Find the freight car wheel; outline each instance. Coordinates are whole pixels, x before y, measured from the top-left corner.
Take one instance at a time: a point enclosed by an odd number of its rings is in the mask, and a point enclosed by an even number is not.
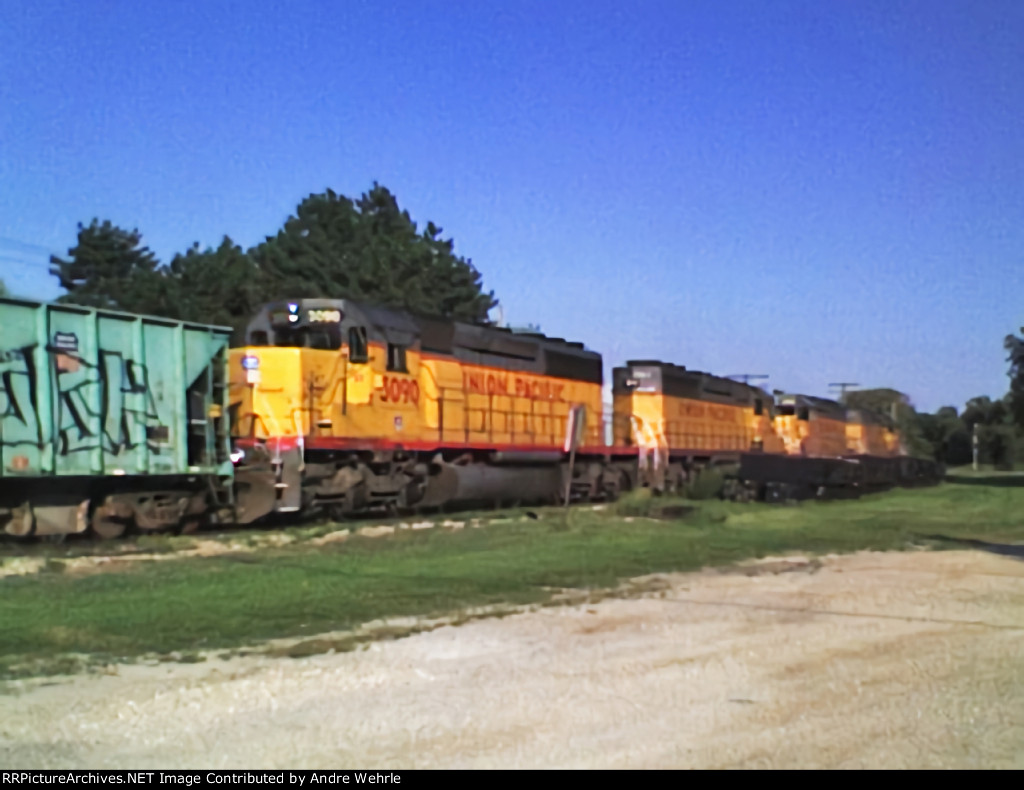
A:
[[[98,509],[93,515],[90,524],[93,533],[101,539],[106,540],[115,539],[122,536],[125,532],[127,526],[124,522],[116,520],[104,515]]]

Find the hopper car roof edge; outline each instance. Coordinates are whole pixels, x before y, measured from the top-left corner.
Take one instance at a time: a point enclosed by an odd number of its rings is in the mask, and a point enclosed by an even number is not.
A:
[[[205,324],[200,322],[184,320],[144,313],[133,313],[121,310],[62,302],[30,299],[14,296],[0,296],[0,304],[11,303],[33,307],[52,307],[82,314],[94,313],[109,316],[136,320],[140,319],[156,323],[173,326],[178,325],[206,330],[220,330],[226,333],[232,333],[232,327],[218,324]]]

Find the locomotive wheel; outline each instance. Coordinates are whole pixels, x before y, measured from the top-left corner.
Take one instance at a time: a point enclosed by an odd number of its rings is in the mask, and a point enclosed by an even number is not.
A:
[[[188,535],[196,533],[199,529],[201,525],[201,519],[197,517],[192,517],[190,518],[186,518],[181,524],[179,530],[179,534]]]
[[[101,539],[106,540],[115,539],[122,536],[126,530],[126,524],[116,520],[107,516],[98,508],[93,514],[90,522],[90,526],[94,534]]]

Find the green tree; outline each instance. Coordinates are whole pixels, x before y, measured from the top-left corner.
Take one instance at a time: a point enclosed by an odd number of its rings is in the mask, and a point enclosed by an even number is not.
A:
[[[471,262],[455,255],[453,241],[440,238],[442,230],[430,221],[422,233],[388,190],[377,183],[356,202],[330,191],[304,199],[279,233],[251,251],[275,298],[327,297],[363,300],[422,313],[482,322],[496,302],[492,293],[482,292],[480,275]]]
[[[0,279],[0,297],[7,297],[11,295],[2,279]]]
[[[942,407],[934,414],[919,414],[918,421],[922,436],[931,448],[931,458],[953,466],[970,463],[972,458],[971,435],[953,406]]]
[[[1007,400],[1007,404],[1012,422],[1019,433],[1024,433],[1024,341],[1009,334],[1004,340],[1004,347],[1008,353],[1010,386]]]
[[[169,265],[161,270],[166,283],[161,314],[187,321],[232,326],[240,339],[241,332],[266,298],[268,289],[263,276],[250,255],[226,236],[218,247],[201,250],[197,243],[184,253],[176,255]]]
[[[979,462],[994,465],[998,468],[1008,469],[1013,467],[1016,445],[1012,421],[1009,395],[1002,399],[994,401],[986,396],[972,398],[967,403],[961,417],[965,427],[972,437],[976,434],[978,439]]]
[[[113,225],[108,220],[101,223],[95,218],[88,227],[78,224],[77,244],[69,250],[67,261],[52,255],[50,270],[67,292],[58,301],[142,313],[159,313],[164,306],[163,279],[155,255],[143,245],[138,230],[127,231]]]
[[[1009,418],[1009,411],[1006,404],[1003,400],[992,401],[988,396],[980,396],[968,400],[961,417],[968,430],[973,430],[975,423],[984,426],[993,426],[1007,423]]]

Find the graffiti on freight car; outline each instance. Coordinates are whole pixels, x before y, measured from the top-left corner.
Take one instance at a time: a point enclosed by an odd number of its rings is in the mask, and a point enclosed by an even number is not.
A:
[[[38,378],[34,362],[35,345],[21,348],[0,350],[0,446],[7,447],[29,446],[42,447],[43,441],[42,426],[37,415],[37,396]]]
[[[79,355],[77,337],[59,332],[46,350],[52,376],[41,375],[37,365],[37,345],[0,351],[0,447],[34,447],[41,450],[51,442],[58,455],[101,449],[115,456],[132,449],[147,441],[147,437],[164,435],[145,366],[118,352],[101,350],[96,364]],[[49,428],[51,420],[42,410],[48,401],[52,410],[53,437]],[[39,389],[49,381],[55,383],[48,398]]]

